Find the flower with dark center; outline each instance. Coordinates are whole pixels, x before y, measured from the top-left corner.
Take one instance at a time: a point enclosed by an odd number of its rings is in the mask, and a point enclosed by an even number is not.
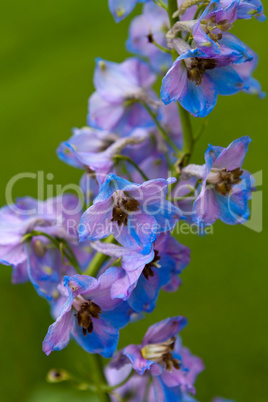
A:
[[[210,226],[218,219],[228,224],[241,224],[246,222],[250,216],[249,201],[252,197],[253,185],[249,172],[241,169],[251,139],[247,135],[234,141],[226,148],[210,145],[205,153],[205,165],[189,165],[183,169],[183,176],[200,178],[202,182],[198,189],[199,194],[193,204],[192,214],[194,222],[200,226]]]
[[[243,174],[243,170],[239,169],[241,168],[237,168],[228,172],[225,168],[220,173],[220,180],[219,182],[215,184],[215,190],[220,194],[224,196],[228,195],[226,194],[231,194],[233,186],[233,185],[241,183],[242,180],[241,177]]]
[[[88,333],[92,333],[93,331],[93,325],[92,318],[100,319],[99,315],[102,313],[100,306],[89,300],[82,303],[80,309],[75,315],[76,319],[77,317],[78,324],[81,328],[82,326],[83,335],[86,336],[88,331]]]
[[[123,224],[125,226],[127,226],[128,220],[128,213],[134,212],[138,211],[140,204],[138,201],[133,198],[129,197],[125,198],[120,198],[117,200],[117,204],[113,207],[113,216],[111,220],[113,222],[117,222],[117,223],[119,227]]]
[[[150,262],[146,264],[143,270],[143,274],[148,281],[149,277],[153,277],[154,275],[154,273],[152,269],[154,267],[158,268],[162,267],[158,264],[158,261],[162,258],[158,255],[158,251],[156,250],[155,249],[154,259]]]
[[[43,350],[48,355],[54,350],[60,350],[66,347],[71,337],[75,338],[79,345],[84,348],[87,352],[100,354],[104,357],[111,357],[116,349],[119,337],[119,329],[128,323],[133,310],[125,303],[118,299],[114,300],[111,297],[111,285],[119,279],[119,273],[113,268],[108,268],[98,279],[85,275],[64,276],[64,286],[60,288],[62,298],[66,299],[59,313],[57,319],[49,328],[43,343]]]
[[[197,86],[201,85],[203,78],[204,72],[205,74],[206,70],[211,70],[217,67],[217,61],[214,59],[204,59],[197,57],[193,58],[190,67],[187,68],[187,76],[188,78],[191,82],[195,82]]]
[[[81,220],[79,228],[79,233],[80,241],[86,240],[95,241],[105,238],[112,234],[117,241],[125,248],[137,251],[143,255],[148,255],[151,251],[153,244],[161,233],[173,228],[182,216],[179,209],[175,207],[170,201],[166,200],[167,190],[167,186],[175,181],[176,178],[148,180],[141,184],[132,183],[127,180],[113,174],[109,174],[102,185],[98,196],[94,199],[93,204],[84,213]]]
[[[187,247],[182,245],[172,236],[168,232],[158,236],[149,253],[145,255],[133,250],[114,244],[110,244],[99,241],[92,242],[92,247],[97,251],[120,261],[119,265],[113,268],[118,271],[119,276],[118,280],[111,285],[111,295],[112,299],[120,298],[127,301],[131,308],[138,313],[145,311],[152,312],[155,307],[157,298],[161,288],[169,292],[176,291],[181,284],[181,280],[178,276],[189,263],[190,259],[190,251]]]

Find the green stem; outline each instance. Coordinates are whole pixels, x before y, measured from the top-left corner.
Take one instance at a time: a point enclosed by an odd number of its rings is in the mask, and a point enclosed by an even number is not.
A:
[[[194,143],[193,136],[192,128],[189,113],[178,103],[179,110],[181,121],[183,132],[183,139],[184,137],[183,145],[183,149],[179,153],[180,158],[182,165],[186,165],[189,162],[190,156],[192,152]],[[168,11],[170,22],[171,28],[174,24],[174,19],[172,16],[177,10],[178,6],[177,4],[177,0],[168,0]]]
[[[179,149],[174,142],[173,142],[164,129],[160,124],[155,114],[150,108],[147,104],[141,101],[141,103],[145,108],[148,112],[154,121],[156,125],[163,137],[166,141],[173,149],[175,151],[176,155],[179,155],[180,151]]]
[[[107,384],[107,382],[104,374],[102,362],[100,356],[96,354],[88,354],[90,360],[91,370],[91,377],[93,382],[96,387],[96,392],[99,398],[99,402],[110,402],[110,398],[106,390]]]
[[[153,40],[152,42],[157,48],[166,53],[172,54],[172,51],[162,46]]]
[[[148,177],[138,165],[130,158],[126,156],[122,155],[115,155],[114,158],[116,160],[122,160],[126,161],[134,166],[139,173],[140,173],[144,180],[148,181],[149,179]]]
[[[187,112],[178,102],[178,105],[181,121],[183,132],[183,146],[182,150],[180,154],[180,158],[183,166],[187,165],[190,159],[191,154],[193,150],[194,142],[190,116],[189,112]]]
[[[98,272],[101,266],[105,261],[108,257],[105,255],[99,252],[97,252],[91,261],[89,265],[84,273],[84,275],[88,275],[94,277]],[[103,241],[105,242],[103,243],[112,243],[114,239],[113,235],[111,235]]]

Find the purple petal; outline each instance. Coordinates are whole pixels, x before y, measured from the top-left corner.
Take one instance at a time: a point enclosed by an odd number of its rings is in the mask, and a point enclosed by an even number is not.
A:
[[[202,189],[200,194],[194,203],[193,208],[193,219],[197,224],[202,225],[209,226],[213,224],[219,217],[220,213],[220,209],[217,200],[216,194],[214,189],[210,189],[205,186]]]
[[[81,221],[79,227],[79,236],[80,242],[87,239],[92,241],[101,239],[108,236],[111,232],[112,228],[111,222],[112,216],[113,203],[111,199],[107,198],[106,200],[98,202],[86,210],[82,216]]]
[[[69,311],[64,314],[59,316],[55,323],[50,326],[47,334],[43,342],[43,351],[48,355],[54,350],[61,350],[66,347],[69,342],[71,333],[74,327],[75,322],[75,318],[73,315],[72,311]]]
[[[177,335],[187,324],[187,318],[180,316],[168,318],[149,327],[142,342],[142,346],[153,343],[160,343],[165,341]]]
[[[222,152],[217,158],[213,164],[213,167],[222,169],[223,168],[230,170],[232,170],[242,166],[248,149],[248,146],[251,140],[248,136],[245,136],[235,140],[226,148]],[[212,154],[214,147],[211,148]]]
[[[156,371],[157,372],[161,373],[162,369],[158,364],[153,361],[144,359],[142,356],[140,346],[136,345],[130,345],[123,349],[123,354],[128,357],[132,365],[134,370],[139,374],[142,375],[144,374],[146,370],[150,370],[152,369]]]

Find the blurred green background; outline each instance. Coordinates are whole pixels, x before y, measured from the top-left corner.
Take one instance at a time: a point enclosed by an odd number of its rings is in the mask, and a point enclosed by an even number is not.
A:
[[[268,166],[267,101],[244,94],[220,98],[216,108],[210,116],[208,128],[196,147],[193,160],[198,163],[203,163],[203,154],[208,143],[225,146],[234,139],[246,134],[254,138],[244,166],[253,173],[263,171],[263,185],[257,189],[263,192],[263,230],[259,233],[243,226],[232,227],[216,223],[213,234],[202,238],[195,235],[179,235],[180,241],[192,248],[192,262],[183,274],[183,285],[177,294],[161,294],[156,311],[139,323],[130,325],[121,332],[120,346],[140,342],[147,327],[154,322],[179,313],[188,317],[189,325],[183,332],[183,342],[205,360],[206,370],[197,380],[197,397],[200,402],[209,402],[214,395],[221,395],[242,402],[267,402],[268,349],[267,344],[268,333],[267,250],[266,172]],[[87,98],[93,90],[92,79],[95,57],[99,56],[111,60],[121,62],[127,55],[124,46],[130,19],[116,25],[108,11],[107,0],[49,0],[37,2],[33,0],[2,0],[0,20],[1,39],[1,136],[0,161],[1,183],[0,204],[5,205],[5,187],[12,176],[21,172],[38,172],[53,173],[54,179],[44,184],[67,184],[79,181],[81,172],[65,165],[57,159],[55,152],[57,145],[70,136],[72,127],[86,125]],[[47,358],[41,350],[42,341],[52,321],[47,303],[39,298],[30,284],[14,286],[10,284],[11,267],[0,267],[0,343],[1,347],[0,380],[0,402],[95,401],[94,397],[85,392],[72,391],[68,386],[50,385],[45,382],[45,375],[52,366],[91,374],[87,354],[72,342],[62,353],[55,352]],[[233,31],[260,55],[260,63],[255,75],[261,82],[264,90],[268,90],[266,25],[253,20],[237,22]],[[29,195],[37,197],[36,181],[28,179],[16,183],[13,197]],[[254,219],[259,218],[261,207],[256,213]]]

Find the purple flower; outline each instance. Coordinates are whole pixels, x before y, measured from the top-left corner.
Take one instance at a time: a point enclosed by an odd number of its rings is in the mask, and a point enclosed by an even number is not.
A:
[[[148,58],[154,70],[161,73],[165,73],[172,64],[172,58],[171,54],[164,52],[154,45],[154,41],[158,44],[167,48],[166,37],[165,35],[170,27],[168,15],[166,11],[152,2],[144,4],[143,12],[142,14],[134,18],[131,23],[129,33],[129,38],[127,42],[127,50],[135,54]]]
[[[103,183],[108,173],[110,173],[114,165],[114,156],[121,153],[122,150],[128,145],[133,145],[142,142],[148,135],[146,131],[142,129],[135,130],[130,137],[124,138],[120,138],[116,135],[108,132],[86,127],[79,129],[76,128],[73,130],[74,134],[69,140],[61,144],[60,145],[57,151],[59,158],[70,165],[81,169],[85,169],[89,172],[95,172],[99,181]]]
[[[48,355],[54,350],[61,350],[67,346],[71,337],[74,337],[81,347],[90,353],[98,353],[105,357],[111,357],[115,350],[118,342],[119,334],[118,329],[126,325],[130,318],[131,311],[128,305],[118,300],[112,300],[110,296],[110,288],[112,283],[117,280],[117,272],[112,267],[97,279],[87,276],[82,275],[66,276],[64,280],[64,288],[66,300],[55,323],[50,326],[43,343],[43,351]]]
[[[78,198],[73,195],[67,194],[60,197],[49,199],[44,202],[28,197],[19,199],[16,204],[1,208],[0,253],[1,263],[13,266],[12,283],[21,283],[30,280],[39,295],[47,299],[51,307],[53,316],[61,301],[58,286],[63,280],[64,275],[74,275],[76,271],[67,258],[66,253],[73,261],[74,257],[82,271],[87,267],[94,251],[89,246],[88,242],[82,245],[78,243],[77,229],[81,215],[81,209]],[[31,235],[32,230],[47,234],[51,239],[43,235]],[[55,243],[61,242],[62,249],[60,250]]]
[[[129,135],[135,128],[141,128],[153,126],[154,122],[148,112],[139,101],[142,100],[156,110],[159,103],[155,102],[156,96],[150,89],[156,78],[155,74],[147,63],[135,58],[130,58],[120,64],[106,61],[98,59],[94,75],[94,84],[97,91],[89,98],[89,105],[88,124],[91,126],[117,133],[123,136]]]
[[[77,245],[77,228],[81,215],[81,206],[77,197],[71,194],[67,194],[44,201],[40,201],[30,197],[25,197],[17,200],[16,204],[3,207],[0,211],[0,263],[13,266],[13,283],[23,282],[28,279],[27,266],[27,252],[23,238],[34,230],[44,232],[53,237],[61,238],[74,245]]]
[[[123,349],[111,364],[111,367],[118,369],[130,362],[135,371],[146,378],[146,376],[151,375],[153,379],[153,384],[156,400],[167,401],[183,401],[183,395],[188,392],[195,393],[194,383],[197,376],[204,368],[202,360],[192,355],[188,349],[181,346],[180,339],[175,336],[187,325],[187,320],[183,317],[169,318],[151,326],[148,330],[141,345],[130,345]]]
[[[252,185],[249,173],[241,169],[250,141],[249,137],[246,136],[234,141],[226,148],[215,146],[209,146],[205,153],[205,165],[200,166],[194,165],[188,165],[183,171],[183,175],[195,176],[202,180],[202,184],[200,193],[193,205],[193,220],[200,225],[209,226],[219,219],[228,224],[244,223],[249,217],[250,212],[248,202],[251,197]]]
[[[176,291],[181,282],[178,276],[182,271],[190,262],[190,251],[187,247],[182,245],[173,237],[168,233],[160,235],[155,241],[149,254],[143,255],[135,251],[124,248],[116,245],[99,242],[92,243],[92,247],[98,251],[114,258],[120,259],[120,267],[115,268],[118,272],[118,280],[111,287],[111,294],[112,298],[119,298],[127,300],[132,309],[137,312],[143,312],[141,311],[151,312],[155,307],[156,302],[160,289],[163,288],[168,291]]]
[[[142,3],[147,1],[149,0],[108,0],[110,10],[114,17],[116,22],[119,22],[132,12],[135,7],[137,3]]]
[[[125,247],[140,252],[145,255],[151,251],[152,244],[160,233],[171,230],[175,225],[181,216],[180,210],[171,203],[166,200],[167,186],[175,181],[175,178],[149,180],[140,185],[132,183],[113,174],[109,174],[106,180],[101,187],[99,195],[95,199],[92,206],[86,210],[82,217],[79,229],[80,241],[87,239],[92,241],[102,239],[113,233],[116,240]]]
[[[183,107],[196,117],[205,117],[212,111],[216,104],[217,99],[217,95],[232,95],[244,89],[245,85],[244,81],[231,65],[232,63],[237,62],[243,58],[243,54],[235,50],[230,54],[229,50],[227,55],[222,52],[211,57],[199,49],[192,49],[183,41],[176,39],[175,43],[180,54],[183,49],[182,54],[178,57],[171,68],[163,79],[161,91],[161,97],[164,104],[169,104],[170,102],[179,101]]]

